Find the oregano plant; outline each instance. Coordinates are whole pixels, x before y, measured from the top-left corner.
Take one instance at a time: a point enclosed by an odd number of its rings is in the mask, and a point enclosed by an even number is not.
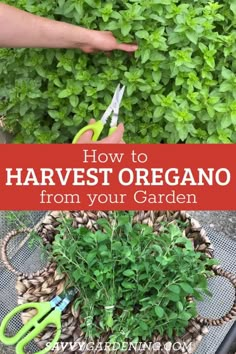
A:
[[[49,252],[50,257],[57,263],[58,271],[68,274],[68,285],[78,287],[79,294],[74,306],[80,307],[81,327],[87,337],[95,339],[106,333],[110,334],[109,341],[121,343],[127,341],[137,342],[151,339],[154,333],[164,334],[171,338],[175,335],[181,335],[187,326],[190,319],[196,316],[196,303],[187,301],[189,295],[201,301],[203,292],[209,294],[207,287],[207,277],[212,274],[211,267],[216,261],[208,258],[204,253],[195,252],[192,242],[183,235],[183,225],[163,223],[161,232],[157,234],[147,225],[139,223],[133,223],[133,212],[113,212],[108,219],[99,219],[97,232],[84,227],[74,228],[70,219],[64,219],[57,229],[57,234]]]
[[[119,81],[127,87],[119,118],[125,123],[126,132],[125,141],[137,143],[175,143],[179,142],[194,143],[236,143],[236,95],[235,90],[236,26],[235,22],[236,8],[235,1],[229,0],[219,2],[214,0],[130,0],[124,1],[78,0],[47,0],[40,2],[36,0],[22,0],[17,2],[17,6],[32,13],[94,29],[112,31],[121,42],[138,42],[139,50],[130,56],[122,52],[113,52],[109,58],[103,54],[87,55],[77,50],[14,49],[0,49],[0,115],[5,115],[5,128],[13,132],[16,142],[34,143],[70,142],[77,131],[92,117],[98,119],[110,101],[115,88]],[[15,6],[15,0],[5,0],[5,3]]]

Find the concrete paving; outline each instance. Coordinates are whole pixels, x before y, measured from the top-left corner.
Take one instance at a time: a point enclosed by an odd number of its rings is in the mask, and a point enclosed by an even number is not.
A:
[[[199,221],[202,225],[202,226],[206,226],[210,227],[221,234],[223,238],[224,237],[230,237],[230,238],[235,240],[236,243],[236,211],[190,211],[189,214]],[[10,347],[6,347],[0,344],[0,354],[13,354],[15,353],[14,349]]]

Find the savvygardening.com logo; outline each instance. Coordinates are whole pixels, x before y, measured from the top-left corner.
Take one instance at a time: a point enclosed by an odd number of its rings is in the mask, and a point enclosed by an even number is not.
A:
[[[100,352],[111,353],[115,353],[130,352],[135,351],[135,353],[142,353],[147,350],[154,352],[159,352],[163,351],[168,352],[172,350],[172,352],[185,351],[189,352],[192,346],[192,342],[189,343],[185,342],[173,342],[175,343],[169,342],[164,343],[158,342],[144,342],[132,343],[124,342],[120,343],[116,342],[112,343],[108,342],[92,342],[78,341],[76,342],[62,342],[56,343],[52,349],[57,352],[62,353],[68,350],[72,351],[76,351],[78,353],[89,352],[94,353],[94,352],[98,353]],[[47,343],[47,347],[49,347],[51,343]]]

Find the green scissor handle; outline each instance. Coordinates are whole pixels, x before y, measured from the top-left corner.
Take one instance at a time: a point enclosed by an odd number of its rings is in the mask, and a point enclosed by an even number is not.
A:
[[[76,144],[81,136],[81,135],[85,133],[86,131],[91,130],[93,131],[93,134],[92,141],[97,141],[103,129],[104,125],[102,121],[100,120],[94,123],[95,124],[90,124],[86,126],[79,131],[74,138],[72,142],[72,144]]]
[[[2,322],[0,328],[0,340],[3,344],[8,345],[16,345],[16,354],[24,354],[24,347],[28,344],[38,336],[49,325],[55,325],[56,329],[56,333],[54,338],[52,342],[44,349],[39,351],[34,354],[44,354],[49,352],[59,340],[61,335],[61,311],[56,308],[52,311],[52,307],[50,302],[46,302],[44,303],[29,303],[23,304],[15,308],[9,313],[5,317]],[[28,321],[15,335],[11,337],[7,337],[5,334],[6,329],[11,319],[16,315],[27,309],[37,309],[37,314]]]

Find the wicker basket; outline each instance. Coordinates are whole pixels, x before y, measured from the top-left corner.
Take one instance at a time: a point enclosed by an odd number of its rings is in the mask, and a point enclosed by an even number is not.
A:
[[[17,275],[17,281],[16,288],[18,296],[18,303],[50,301],[55,295],[60,294],[64,288],[66,279],[64,275],[59,275],[56,271],[56,264],[50,263],[41,271],[31,274],[24,274],[19,272],[12,267],[8,259],[6,250],[8,242],[16,235],[20,232],[29,232],[29,228],[22,230],[15,230],[6,235],[2,245],[2,258],[7,268]],[[163,220],[172,223],[180,220],[186,223],[184,235],[192,241],[195,250],[205,253],[209,257],[213,258],[213,248],[207,236],[205,231],[196,220],[192,219],[186,212],[178,211],[160,211],[156,212],[152,211],[141,211],[136,213],[133,219],[134,223],[140,223],[147,224],[153,228],[154,232],[159,232]],[[181,338],[175,338],[174,342],[178,343],[182,348],[178,350],[167,349],[169,340],[166,336],[155,336],[151,339],[153,343],[160,343],[161,351],[142,350],[140,352],[148,354],[161,352],[162,353],[193,353],[201,341],[204,335],[208,333],[208,326],[219,326],[236,318],[236,299],[231,309],[226,315],[218,319],[204,318],[200,315],[196,318],[190,321],[185,333]],[[57,232],[57,228],[62,217],[71,218],[73,227],[77,227],[84,226],[90,229],[96,230],[97,226],[96,222],[98,218],[109,218],[110,212],[100,212],[72,211],[70,212],[52,212],[47,215],[37,229],[37,231],[42,238],[45,245],[52,242]],[[85,350],[80,350],[81,343],[85,341],[84,335],[80,328],[81,319],[79,309],[74,311],[72,302],[69,307],[62,313],[62,329],[61,342],[66,343],[74,343],[73,349],[67,348],[63,353],[75,353],[79,354],[96,353],[105,353],[105,351]],[[46,332],[41,337],[37,338],[36,342],[39,348],[45,348],[46,344],[52,340],[54,336],[54,328],[48,327]],[[213,266],[212,269],[216,275],[226,277],[232,284],[236,289],[236,276],[221,269],[220,266]],[[24,314],[22,319],[24,323],[33,315],[30,311]],[[105,343],[108,339],[108,334],[103,334],[105,335],[96,342]],[[131,350],[126,353],[138,353]],[[194,301],[190,296],[188,301]],[[63,351],[59,350],[59,354]]]

